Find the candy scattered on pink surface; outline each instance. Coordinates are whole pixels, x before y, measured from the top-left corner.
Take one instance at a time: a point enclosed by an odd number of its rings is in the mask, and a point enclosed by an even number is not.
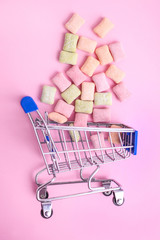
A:
[[[75,116],[74,126],[79,127],[87,127],[88,114],[82,113],[76,113]]]
[[[120,144],[120,140],[119,135],[117,132],[114,132],[110,133],[110,136],[108,136],[108,141],[111,142],[110,137],[111,135],[112,143],[115,144]],[[121,128],[119,126],[115,125],[111,125],[111,128]]]
[[[107,18],[103,18],[102,20],[93,30],[99,37],[104,38],[109,31],[114,27],[114,24]]]
[[[75,112],[83,113],[92,114],[93,110],[93,101],[88,101],[77,99],[76,98],[75,105]]]
[[[93,114],[93,122],[102,122],[109,123],[111,120],[111,110],[109,108],[101,109],[95,109],[94,107]]]
[[[111,92],[107,92],[101,93],[96,92],[94,95],[94,104],[97,106],[103,105],[110,106],[112,105],[112,94]]]
[[[108,90],[110,87],[107,81],[107,79],[105,73],[101,72],[103,73],[99,73],[92,76],[92,80],[95,82],[97,92],[102,92]]]
[[[96,48],[95,52],[99,60],[101,65],[105,65],[110,63],[113,62],[113,58],[111,54],[107,45],[103,45],[103,46]]]
[[[58,87],[61,92],[65,91],[71,84],[71,82],[65,77],[63,73],[59,72],[60,73],[57,73],[55,77],[52,78],[53,83]]]
[[[53,104],[54,102],[54,100],[56,92],[56,88],[55,87],[47,86],[49,85],[44,85],[42,90],[41,101],[42,102],[48,104]]]
[[[106,73],[107,77],[111,79],[117,83],[118,83],[125,77],[125,73],[123,71],[113,64],[111,64],[107,70]]]
[[[82,85],[81,96],[81,100],[88,100],[93,101],[94,99],[95,85],[93,82],[83,82]]]
[[[87,75],[91,77],[95,71],[99,64],[99,61],[95,58],[91,56],[88,56],[86,60],[81,68],[81,71]]]
[[[64,116],[56,112],[52,112],[48,114],[48,118],[51,120],[56,122],[62,124],[66,122],[67,122],[67,118]]]
[[[69,78],[73,81],[76,86],[78,86],[84,81],[87,79],[87,76],[83,73],[82,72],[76,64],[75,66],[74,66],[70,68],[69,69],[66,73]]]
[[[74,13],[67,23],[65,25],[66,29],[75,34],[85,22],[85,21],[82,17],[75,13]]]
[[[120,83],[113,87],[113,89],[112,89],[115,94],[120,101],[123,101],[128,98],[131,94],[127,88],[125,86],[123,82],[120,82]]]
[[[77,43],[79,36],[71,33],[67,33],[66,32],[65,37],[63,48],[64,51],[72,52],[76,52]]]
[[[97,43],[97,42],[91,39],[81,36],[79,39],[77,47],[78,49],[89,53],[94,53]]]
[[[54,111],[59,113],[63,115],[68,118],[70,117],[73,112],[74,108],[74,106],[69,104],[64,101],[60,99],[60,101],[59,99],[54,109]]]
[[[63,92],[61,93],[61,97],[69,104],[71,104],[77,97],[81,95],[81,92],[78,87],[73,84]]]
[[[116,42],[112,43],[108,45],[109,47],[109,49],[113,58],[115,62],[117,62],[124,58],[125,56],[124,51],[120,42]]]
[[[97,149],[100,148],[105,148],[105,144],[104,135],[103,133],[99,133],[99,137],[98,138],[98,134],[91,135],[90,139],[91,139],[93,146],[93,148]]]
[[[77,63],[78,54],[75,52],[73,52],[61,51],[59,57],[59,62],[62,63],[73,65],[76,65]]]

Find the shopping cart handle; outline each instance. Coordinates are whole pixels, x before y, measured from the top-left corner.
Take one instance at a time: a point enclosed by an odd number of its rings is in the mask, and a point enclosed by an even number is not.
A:
[[[25,113],[29,113],[35,111],[39,110],[38,109],[37,105],[36,104],[32,98],[28,96],[24,97],[20,100],[22,101],[20,102],[23,109]]]
[[[131,133],[132,135],[132,140],[131,145],[134,147],[131,148],[131,152],[133,155],[137,155],[137,151],[138,139],[138,130],[137,132],[136,130],[132,133],[129,132],[125,133],[129,138],[130,140],[131,138]],[[130,152],[130,148],[126,148],[127,151]]]
[[[132,139],[133,146],[132,153],[133,155],[137,155],[137,151],[138,139],[138,131],[135,131],[133,135],[133,141]]]

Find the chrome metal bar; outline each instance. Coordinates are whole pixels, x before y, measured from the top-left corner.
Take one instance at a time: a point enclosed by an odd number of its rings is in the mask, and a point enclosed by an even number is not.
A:
[[[60,138],[60,142],[59,143],[61,143],[62,148],[64,153],[65,161],[67,163],[67,165],[69,164],[68,168],[69,167],[69,169],[71,169],[71,164],[70,161],[69,162],[67,161],[67,156],[66,156],[67,154],[65,152],[63,144],[64,142],[62,141],[61,134],[60,134],[60,130],[58,130],[59,138]],[[67,153],[69,153],[67,152]]]
[[[124,159],[126,155],[125,156],[125,152],[123,146],[123,144],[119,131],[118,134],[119,138],[122,148],[123,153],[124,155]]]
[[[111,157],[107,152],[108,151],[105,151],[106,155],[113,161],[114,161],[114,158]]]
[[[45,171],[46,170],[48,169],[46,168],[44,168],[38,172],[35,177],[35,181],[37,185],[43,185],[39,183],[38,180],[39,175]]]
[[[100,163],[104,163],[104,160],[101,159],[99,155],[95,152],[96,157],[102,162]],[[103,158],[104,158],[104,157],[103,156]]]
[[[124,159],[127,157],[123,155],[125,154],[122,154],[115,150],[117,154],[123,158]]]
[[[99,134],[99,132],[97,130],[98,139],[101,153],[103,160],[104,163],[104,158],[102,150],[102,146],[101,141]]]
[[[84,181],[82,182],[87,182],[88,180],[88,178],[84,178],[82,173],[83,169],[82,167],[80,170],[80,178]]]
[[[67,142],[71,142],[72,148],[74,150],[75,150],[73,141],[70,134],[69,133],[70,139],[70,141],[65,141]],[[74,152],[74,156],[76,161],[78,161],[75,151]]]
[[[37,200],[41,202],[41,201],[46,202],[54,201],[57,200],[66,199],[74,197],[83,196],[91,194],[104,192],[106,191],[105,187],[102,191],[102,189],[98,190],[94,190],[86,192],[79,193],[68,195],[60,196],[46,199],[42,199],[38,198],[40,199],[37,198]],[[113,191],[120,190],[120,188],[118,187],[113,188],[107,189],[107,191]]]
[[[48,125],[48,129],[50,130],[54,129],[55,130],[61,129],[59,130],[68,130],[68,131],[70,130],[91,132],[97,132],[97,128],[95,127],[81,127],[69,126],[65,126],[61,125],[59,126],[53,125],[55,126]],[[123,128],[100,128],[99,126],[98,131],[101,132],[107,132],[105,131],[110,132],[132,132],[136,131],[134,129],[126,128],[127,129]],[[44,127],[37,126],[36,128],[38,129],[42,129]]]
[[[85,149],[84,144],[82,140],[82,137],[80,131],[79,133],[80,137],[80,141],[83,149]],[[85,150],[84,152],[85,157],[88,161],[88,158]]]
[[[94,171],[90,176],[88,180],[88,188],[92,191],[102,190],[101,191],[105,190],[105,188],[103,187],[96,187],[98,188],[94,187],[91,187],[91,183],[94,176],[99,170],[100,166],[98,164],[97,167]]]
[[[75,141],[75,142],[77,149],[78,154],[80,163],[80,166],[83,167],[82,161],[81,158],[80,151],[79,150],[81,149],[79,149],[77,141]],[[75,131],[74,129],[73,132],[75,140],[76,140],[76,136]]]
[[[43,135],[45,140],[45,142],[47,145],[49,152],[52,152],[52,154],[50,154],[52,161],[54,165],[54,168],[57,169],[57,165],[55,159],[55,154],[53,154],[53,147],[52,142],[47,140],[47,136],[48,137],[46,133],[45,134],[44,130],[42,130]]]
[[[54,148],[56,153],[57,153],[58,158],[60,161],[60,157],[58,153],[57,149],[53,140],[52,141],[52,137],[49,130],[47,125],[42,116],[40,112],[38,110],[35,112],[37,112],[44,125],[48,136]],[[58,162],[55,155],[56,166],[57,164],[57,169],[59,172],[59,170]]]
[[[62,129],[61,133],[62,131],[62,134],[64,141],[63,140],[65,147],[66,151],[65,151],[67,156],[67,160],[68,158],[67,164],[69,164],[69,168],[71,169],[70,159],[69,154],[67,147],[67,145],[65,139],[64,131]]]
[[[47,161],[45,155],[44,155],[40,140],[39,139],[38,133],[36,128],[35,127],[33,119],[30,113],[27,113],[28,116],[32,124],[36,137],[39,144],[40,149],[44,160],[47,168],[48,173],[50,174],[50,170],[49,170]]]
[[[44,202],[46,201],[42,198],[40,198],[40,191],[44,188],[45,188],[52,183],[55,179],[54,176],[52,179],[47,182],[43,184],[38,187],[36,193],[37,193],[36,196],[38,201],[42,201]]]
[[[110,132],[109,133],[110,142],[112,147],[112,149],[111,147],[113,155],[115,161],[115,159],[114,146],[113,147],[112,138]]]
[[[75,150],[68,150],[62,151],[58,151],[59,154],[63,153],[67,153],[68,151],[68,153],[81,152],[85,152],[86,151],[87,153],[88,149],[81,149],[83,150],[79,149],[80,150],[73,149]],[[95,151],[93,152],[100,150],[111,150],[115,149],[113,150],[117,149],[121,149],[121,147],[114,147],[114,144],[113,147],[106,148],[102,148],[90,149],[90,151]],[[126,149],[129,148],[133,148],[133,146],[125,146],[122,148]],[[51,152],[44,152],[45,155],[53,153]]]
[[[90,157],[92,161],[92,165],[93,164],[93,160],[91,152],[89,143],[86,131],[84,131],[87,144],[88,149],[89,151]]]
[[[130,147],[132,143],[132,137],[133,133],[130,133]],[[131,153],[131,147],[130,149],[130,155]]]

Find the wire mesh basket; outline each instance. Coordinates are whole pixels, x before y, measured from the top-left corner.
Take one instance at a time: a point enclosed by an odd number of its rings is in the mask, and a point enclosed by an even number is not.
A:
[[[45,164],[45,168],[37,173],[35,180],[38,186],[37,193],[37,199],[41,202],[42,208],[41,212],[43,217],[49,218],[52,214],[51,202],[54,200],[83,195],[98,192],[103,192],[107,197],[111,191],[114,193],[113,203],[119,206],[124,202],[123,191],[119,183],[111,179],[97,180],[93,177],[97,172],[101,165],[111,162],[113,162],[129,158],[131,154],[136,155],[137,153],[137,147],[138,131],[134,130],[134,129],[122,124],[95,123],[89,122],[86,127],[75,127],[72,122],[67,122],[63,124],[58,124],[48,119],[48,115],[46,112],[44,119],[40,113],[37,106],[31,97],[24,97],[21,101],[21,106],[27,114],[32,124]],[[65,196],[47,198],[47,186],[58,184],[54,182],[57,174],[73,170],[80,170],[81,182],[86,182],[90,191],[85,193],[72,194]],[[51,180],[46,183],[38,183],[38,176],[45,170],[47,170],[48,174],[53,176]],[[94,166],[97,167],[92,174],[85,180],[82,175],[83,168]],[[92,182],[101,182],[102,187],[94,188],[91,185]],[[80,183],[78,181],[66,182],[69,183]],[[113,182],[117,186],[111,187],[111,186]],[[57,183],[59,184],[65,184],[64,183]]]

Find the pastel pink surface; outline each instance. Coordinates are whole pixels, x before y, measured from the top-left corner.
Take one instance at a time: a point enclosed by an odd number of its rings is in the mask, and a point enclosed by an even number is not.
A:
[[[117,62],[123,59],[124,59],[125,56],[124,51],[120,42],[115,42],[113,43],[112,43],[108,45],[109,47],[109,49],[113,58],[115,62]]]
[[[108,90],[110,87],[106,77],[104,73],[102,72],[103,73],[99,73],[92,76],[92,80],[95,82],[96,86],[97,93],[98,92],[102,92]]]
[[[69,104],[64,101],[60,99],[60,101],[59,99],[54,109],[54,111],[59,113],[63,115],[68,118],[70,117],[73,112],[74,108],[74,106]]]
[[[94,108],[93,111],[93,122],[101,122],[110,123],[111,121],[111,111],[108,107],[108,110],[107,108],[103,109],[98,109]]]
[[[125,82],[120,82],[120,83],[113,87],[113,89],[112,89],[115,94],[116,94],[117,98],[121,101],[123,101],[129,97],[130,97],[131,93],[130,92],[126,87],[124,83]]]
[[[52,79],[52,81],[56,86],[57,87],[58,87],[61,92],[65,91],[71,84],[71,82],[65,77],[63,73],[59,72],[61,73],[57,73],[56,76],[55,75]]]
[[[160,1],[151,0],[111,1],[107,0],[93,1],[89,0],[73,1],[65,1],[41,0],[37,1],[29,0],[4,0],[0,0],[0,72],[1,86],[0,90],[1,106],[1,136],[0,140],[1,152],[1,172],[0,176],[1,188],[0,221],[0,240],[41,240],[53,238],[57,240],[67,239],[81,240],[90,239],[94,240],[103,239],[115,240],[119,239],[128,240],[159,240],[160,232],[158,221],[160,214],[159,200],[160,196],[159,189],[160,176],[159,129],[160,109],[158,105],[160,88],[159,73],[159,56],[160,48],[159,17]],[[41,205],[36,199],[36,191],[35,176],[39,170],[46,168],[31,124],[28,117],[21,108],[19,102],[23,96],[32,96],[38,106],[43,117],[45,111],[52,112],[55,105],[51,106],[40,102],[41,89],[43,85],[52,85],[51,76],[57,72],[65,72],[70,66],[58,63],[58,54],[61,49],[63,37],[66,31],[64,25],[75,11],[87,21],[79,30],[78,35],[84,35],[97,41],[99,45],[108,44],[114,41],[121,41],[124,46],[126,57],[123,61],[118,62],[117,66],[126,72],[125,84],[132,93],[131,97],[121,103],[113,94],[112,123],[123,123],[134,128],[139,131],[138,148],[138,155],[124,160],[102,165],[95,178],[105,178],[118,180],[124,190],[125,202],[123,206],[119,207],[114,206],[112,202],[112,196],[106,197],[101,193],[94,194],[52,202],[53,210],[53,217],[47,220],[43,219],[40,215]],[[87,184],[64,185],[49,187],[49,198],[66,194],[88,191]],[[94,34],[92,28],[105,16],[112,20],[115,25],[114,29],[108,33],[105,38],[101,39]],[[62,181],[79,180],[79,170],[57,174],[56,181]],[[44,176],[40,176],[40,182],[47,182],[53,177],[44,172]],[[82,64],[86,55],[79,51],[78,56],[78,67]],[[84,170],[84,177],[87,178],[95,168],[89,167]],[[96,72],[102,72],[107,69],[100,65]],[[55,101],[61,97],[58,90]],[[109,80],[109,85],[113,83]]]
[[[82,113],[75,113],[75,115],[74,126],[79,127],[87,127],[88,114]]]
[[[78,86],[84,81],[87,79],[86,75],[82,73],[82,72],[76,64],[75,66],[74,66],[68,69],[66,73],[69,78],[70,76],[70,78],[74,83],[77,87]]]

